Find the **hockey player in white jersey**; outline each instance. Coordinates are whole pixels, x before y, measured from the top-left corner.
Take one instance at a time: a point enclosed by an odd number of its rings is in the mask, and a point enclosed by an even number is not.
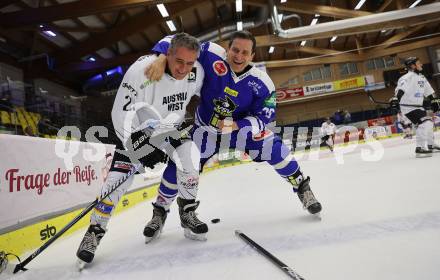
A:
[[[428,108],[435,112],[439,111],[440,103],[440,99],[435,94],[433,89],[426,78],[421,72],[423,69],[423,65],[417,57],[409,57],[404,62],[408,72],[399,79],[395,91],[395,95],[390,101],[391,106],[395,108],[400,107],[401,112],[416,126],[416,157],[420,157],[431,156],[433,151],[439,151],[440,147],[434,143],[433,126],[432,118],[428,115],[426,110],[423,106],[426,99],[429,104]]]
[[[154,168],[155,164],[166,161],[168,156],[177,166],[177,182],[170,183],[169,188],[177,189],[181,204],[180,214],[182,227],[196,234],[205,234],[208,230],[207,225],[199,220],[194,212],[199,204],[192,199],[196,196],[198,187],[200,152],[190,138],[179,134],[184,132],[182,123],[184,119],[187,104],[194,95],[199,95],[204,76],[203,67],[196,61],[201,47],[197,39],[185,33],[181,33],[174,36],[170,49],[167,54],[167,73],[159,81],[155,82],[146,79],[143,75],[143,69],[156,59],[155,55],[143,56],[130,66],[118,90],[112,110],[112,120],[115,131],[121,143],[117,148],[108,177],[100,193],[106,193],[111,186],[131,170],[135,162],[140,163],[145,167]],[[103,201],[96,206],[91,215],[90,225],[79,247],[77,253],[80,269],[87,263],[92,262],[97,247],[106,231],[110,217],[119,200],[133,181],[132,176]],[[162,227],[167,215],[166,209],[154,204],[153,218],[144,229],[144,234],[147,242],[154,237],[148,229]],[[171,127],[174,133],[178,131],[179,137],[160,137],[169,134]]]
[[[321,140],[329,147],[330,151],[332,151],[333,153],[334,145],[333,139],[336,129],[336,127],[334,123],[332,123],[330,117],[326,117],[326,118],[321,127],[321,134],[322,136]]]

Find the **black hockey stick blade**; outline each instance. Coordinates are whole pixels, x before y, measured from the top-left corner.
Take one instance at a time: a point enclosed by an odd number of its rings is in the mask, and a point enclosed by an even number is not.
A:
[[[374,98],[371,93],[371,91],[367,90],[366,92],[371,102],[377,104],[382,105],[386,105],[390,106],[390,104],[389,102],[379,101]],[[422,105],[410,104],[399,104],[400,106],[413,107],[417,108],[421,108],[423,107]]]
[[[267,258],[279,268],[285,272],[290,278],[297,280],[305,280],[304,278],[297,273],[291,268],[280,260],[265,249],[246,235],[239,230],[235,230],[235,234],[243,240],[254,248],[261,254]]]
[[[16,265],[16,266],[13,272],[14,274],[21,270],[24,271],[28,270],[24,268],[27,264],[37,257],[37,256],[54,242],[62,235],[74,225],[89,212],[99,203],[98,199],[97,199],[93,202],[86,208],[77,216],[70,222],[65,226],[45,243],[40,247],[31,255],[22,262]]]
[[[13,272],[15,275],[18,271],[23,270],[21,271],[26,271],[29,269],[24,268],[24,266],[20,263],[16,265]]]

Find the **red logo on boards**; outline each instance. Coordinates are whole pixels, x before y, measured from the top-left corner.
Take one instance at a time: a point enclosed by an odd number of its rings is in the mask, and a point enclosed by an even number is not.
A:
[[[226,65],[223,61],[219,60],[213,63],[213,69],[216,74],[220,76],[224,76],[227,72],[228,70]]]

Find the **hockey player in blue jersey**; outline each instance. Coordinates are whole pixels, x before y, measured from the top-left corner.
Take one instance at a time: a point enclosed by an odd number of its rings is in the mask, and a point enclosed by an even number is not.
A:
[[[289,148],[283,144],[281,139],[266,127],[271,122],[275,119],[276,99],[275,87],[269,76],[263,71],[250,64],[255,53],[256,44],[254,36],[246,31],[239,31],[232,34],[227,51],[217,44],[210,42],[203,43],[198,60],[201,64],[205,72],[205,76],[201,92],[201,99],[195,114],[195,123],[192,130],[192,139],[200,149],[201,155],[201,168],[216,153],[225,149],[237,149],[248,153],[253,161],[260,162],[265,161],[272,165],[277,173],[289,182],[305,208],[312,214],[318,214],[322,208],[310,188],[310,178],[303,175],[297,162],[290,153]],[[153,207],[168,211],[177,194],[176,186],[176,165],[170,161],[163,175],[161,182],[157,199]],[[161,55],[145,72],[150,79],[155,80],[163,74],[165,67],[165,55],[172,37],[166,37],[154,46],[153,50]],[[164,217],[155,217],[156,213],[161,213],[165,211],[154,211],[152,219],[148,225],[148,232],[155,232],[154,237],[159,236],[164,223],[155,224],[153,220],[164,221]]]

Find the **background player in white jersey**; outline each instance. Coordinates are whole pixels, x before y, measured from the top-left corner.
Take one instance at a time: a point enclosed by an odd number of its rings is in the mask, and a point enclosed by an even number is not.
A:
[[[433,126],[432,118],[428,115],[426,110],[422,107],[426,98],[429,102],[429,108],[435,112],[439,111],[440,104],[440,100],[435,94],[433,89],[426,78],[421,72],[423,69],[423,65],[417,57],[409,57],[404,62],[409,72],[399,78],[397,86],[395,90],[395,95],[390,101],[392,107],[400,107],[401,112],[414,124],[417,125],[416,132],[416,148],[415,152],[417,157],[426,156],[430,156],[434,150],[440,150],[440,147],[434,143]],[[414,105],[412,106],[405,106],[407,105]]]
[[[121,143],[115,153],[111,168],[101,193],[107,192],[110,187],[131,170],[133,164],[140,162],[143,166],[153,168],[158,162],[166,162],[167,156],[177,165],[176,175],[177,183],[171,187],[177,189],[180,198],[185,202],[196,195],[198,184],[200,153],[198,149],[189,137],[182,136],[179,132],[177,137],[169,137],[170,126],[175,133],[177,126],[180,133],[187,105],[193,95],[199,95],[204,75],[203,69],[196,60],[201,49],[197,39],[185,33],[175,34],[166,57],[167,63],[166,73],[157,83],[146,79],[143,75],[143,69],[156,59],[155,55],[141,57],[128,69],[118,90],[112,110],[112,120],[115,131]],[[104,201],[98,204],[92,212],[90,225],[79,247],[77,254],[81,266],[92,261],[97,247],[106,230],[110,216],[121,197],[132,183],[132,177],[126,181]],[[197,205],[184,204],[185,209],[181,213],[182,227],[189,221],[201,223],[194,214]],[[155,211],[162,212],[162,217],[167,215],[163,208],[155,207]],[[148,232],[144,231],[145,236],[149,241]],[[164,221],[154,221],[160,224]]]
[[[406,139],[412,139],[412,124],[410,120],[409,120],[400,110],[397,115],[397,118],[398,124],[401,128],[403,132],[404,136],[403,138]]]
[[[330,151],[334,152],[333,151],[334,145],[333,139],[336,129],[336,127],[334,123],[332,123],[330,117],[327,117],[323,123],[321,127],[321,132],[322,138],[321,138],[324,143],[329,147]]]

